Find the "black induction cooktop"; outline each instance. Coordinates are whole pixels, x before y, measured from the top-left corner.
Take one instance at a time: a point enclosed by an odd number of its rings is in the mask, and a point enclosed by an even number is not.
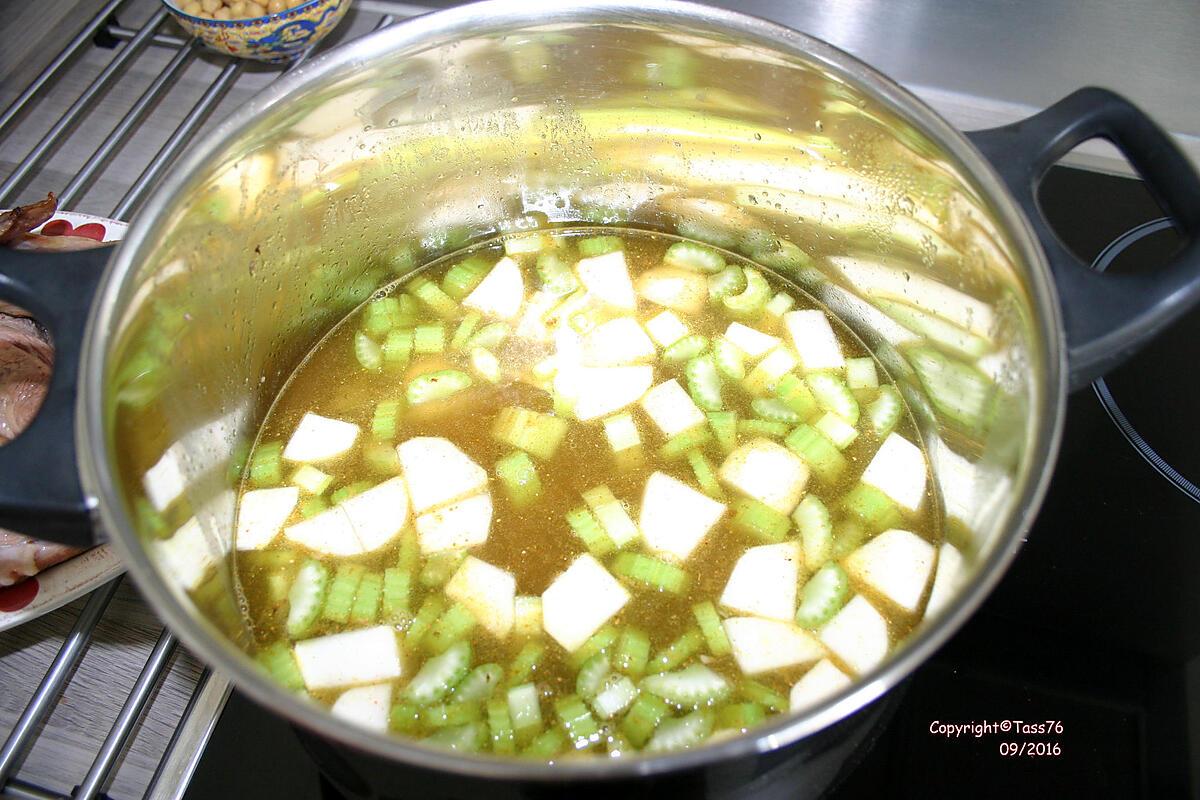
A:
[[[1189,797],[1200,794],[1200,502],[1188,490],[1200,484],[1200,371],[1197,360],[1200,313],[1195,314],[1112,375],[1098,389],[1084,389],[1071,396],[1062,450],[1047,499],[1024,548],[992,596],[964,628],[914,674],[874,743],[828,794],[829,798],[1038,797],[1138,798]],[[1040,200],[1064,242],[1089,262],[1103,255],[1107,270],[1153,269],[1179,244],[1168,226],[1152,226],[1108,245],[1162,214],[1139,181],[1056,167],[1044,183]],[[187,798],[241,797],[333,800],[340,797],[322,777],[288,725],[235,693],[225,710],[188,790]]]

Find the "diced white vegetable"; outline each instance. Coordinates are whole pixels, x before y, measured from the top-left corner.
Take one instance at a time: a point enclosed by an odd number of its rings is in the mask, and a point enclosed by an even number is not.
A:
[[[386,683],[367,686],[357,687],[343,692],[335,701],[331,709],[334,716],[373,731],[383,732],[387,731],[393,685]]]
[[[746,614],[789,622],[793,619],[796,609],[797,586],[802,559],[798,542],[792,541],[778,544],[750,547],[736,562],[720,599],[720,604],[731,610]]]
[[[689,330],[686,324],[672,311],[667,310],[660,313],[646,322],[645,327],[651,337],[659,347],[666,348],[688,334]]]
[[[480,494],[418,516],[415,523],[422,553],[427,554],[445,550],[467,548],[483,544],[488,538],[493,510],[491,494]]]
[[[802,498],[809,475],[808,467],[801,458],[785,447],[768,439],[759,438],[737,448],[725,460],[718,471],[720,480],[734,489],[784,514],[790,514]]]
[[[197,518],[193,517],[186,522],[168,539],[152,541],[153,551],[162,571],[169,576],[173,583],[189,591],[193,590],[203,582],[225,555],[226,537],[209,537]]]
[[[846,379],[847,385],[851,390],[866,389],[874,389],[879,387],[877,368],[874,360],[868,357],[846,359]]]
[[[580,260],[577,266],[577,271],[581,282],[590,294],[608,304],[624,310],[633,311],[636,307],[636,297],[626,263],[624,252],[619,250],[597,256]]]
[[[630,600],[630,593],[591,555],[582,554],[570,566],[554,580],[542,595],[543,626],[546,632],[568,651],[575,651]]]
[[[147,498],[153,507],[160,512],[164,510],[178,497],[183,493],[187,485],[187,478],[184,471],[182,449],[175,444],[165,450],[163,456],[143,475],[143,485]]]
[[[622,712],[634,702],[640,693],[637,687],[627,676],[620,675],[610,682],[592,701],[593,707],[601,719],[610,719]]]
[[[332,556],[352,556],[361,553],[361,545],[354,531],[354,527],[342,506],[338,505],[314,516],[291,525],[284,529],[285,538],[310,550]]]
[[[903,508],[914,513],[919,510],[925,497],[926,481],[926,465],[923,453],[917,446],[898,434],[892,432],[884,441],[862,475],[861,481],[877,488]]]
[[[753,675],[816,661],[824,656],[824,651],[820,644],[808,633],[794,624],[754,617],[736,617],[724,620],[723,624],[731,645],[734,657],[744,674]]]
[[[582,364],[586,367],[602,367],[641,363],[654,358],[657,353],[654,344],[641,326],[632,317],[619,317],[597,326],[584,337],[582,345]]]
[[[551,338],[545,322],[545,317],[557,307],[562,301],[561,297],[552,293],[540,290],[534,292],[524,306],[521,316],[516,325],[514,335],[520,338],[547,343]]]
[[[340,505],[347,515],[359,544],[361,554],[372,552],[392,541],[409,521],[409,499],[404,479],[395,477],[344,501]]]
[[[889,642],[886,619],[861,595],[855,595],[819,632],[819,639],[848,666],[858,674],[865,673],[882,662],[888,650]]]
[[[464,307],[474,309],[483,314],[506,320],[512,319],[519,314],[525,293],[524,281],[520,267],[512,258],[504,257],[497,262],[488,274],[461,302]]]
[[[924,615],[929,617],[938,613],[949,601],[961,584],[964,574],[964,559],[960,551],[949,543],[943,543],[939,551],[937,570]]]
[[[326,417],[310,412],[305,414],[283,450],[282,457],[286,460],[301,462],[320,462],[339,456],[354,446],[360,428],[352,423]]]
[[[853,552],[845,559],[844,566],[850,576],[867,585],[905,611],[914,612],[929,580],[934,558],[934,546],[915,534],[906,530],[892,529],[881,533]]]
[[[703,310],[708,301],[708,280],[706,276],[695,271],[670,267],[661,267],[647,270],[638,277],[636,288],[639,295],[655,304],[685,313],[696,314]]]
[[[662,433],[669,438],[677,434],[706,423],[706,417],[676,379],[670,379],[656,386],[645,394],[641,401],[642,406]]]
[[[782,317],[804,371],[810,371],[826,369],[839,370],[845,366],[845,360],[840,345],[825,313],[818,309],[808,309],[788,312]]]
[[[594,368],[577,367],[569,369],[561,368],[555,377],[554,386],[558,393],[574,401],[573,413],[579,421],[588,421],[612,414],[638,401],[653,384],[653,366],[635,366]]]
[[[846,449],[858,436],[858,429],[847,422],[840,416],[832,412],[827,412],[812,426],[840,449]]]
[[[665,473],[655,471],[647,481],[640,509],[639,526],[649,548],[656,553],[681,561],[686,560],[725,512],[726,506]]]
[[[513,628],[515,616],[515,579],[511,573],[472,556],[468,556],[446,585],[445,594],[465,606],[488,631],[500,638],[507,637]]]
[[[491,383],[500,383],[502,370],[499,360],[489,350],[479,347],[470,349],[470,358],[472,369],[477,375]]]
[[[630,448],[635,447],[641,443],[640,435],[635,423],[631,414],[624,413],[605,419],[603,423],[605,435],[613,451],[620,452]]]
[[[513,255],[537,252],[551,246],[551,240],[546,234],[538,232],[531,232],[512,236],[504,241],[504,247],[506,255]]]
[[[793,686],[790,693],[790,711],[795,712],[813,706],[851,684],[851,679],[827,659],[822,659],[800,678]]]
[[[401,652],[394,627],[383,625],[304,640],[296,643],[293,648],[297,664],[306,686],[310,691],[359,684],[366,684],[397,679],[403,674]]]
[[[530,596],[524,595],[515,597],[514,604],[514,622],[513,631],[516,635],[524,637],[539,635],[542,630],[542,601],[540,596]]]
[[[725,338],[742,350],[749,358],[754,359],[760,358],[780,345],[781,341],[778,337],[769,335],[738,322],[732,322],[724,334]]]
[[[753,394],[760,395],[765,394],[772,390],[782,377],[797,367],[799,363],[788,347],[780,346],[768,354],[747,376],[744,382],[744,387]]]
[[[487,487],[487,472],[448,439],[437,437],[416,437],[397,445],[397,454],[405,476],[413,512],[419,514],[429,509],[483,490]]]
[[[540,710],[540,699],[537,686],[531,682],[511,688],[507,694],[507,701],[511,718],[515,729],[537,729],[541,727],[542,721]]]
[[[618,547],[623,547],[639,537],[639,529],[627,512],[623,503],[615,497],[607,486],[593,488],[583,493],[584,499],[607,534]]]
[[[274,540],[299,500],[299,490],[296,486],[255,490],[244,493],[239,507],[235,543],[237,550],[252,550],[264,548]]]

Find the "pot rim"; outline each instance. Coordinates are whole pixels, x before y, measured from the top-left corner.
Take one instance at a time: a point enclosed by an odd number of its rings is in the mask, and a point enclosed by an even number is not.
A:
[[[919,99],[880,72],[826,42],[754,16],[679,0],[565,0],[535,12],[518,0],[489,0],[405,20],[328,52],[276,80],[214,129],[201,145],[193,147],[155,191],[110,260],[91,310],[83,344],[76,415],[79,468],[85,490],[96,502],[98,520],[142,592],[173,633],[260,704],[299,725],[372,755],[421,767],[485,779],[513,779],[551,783],[582,779],[617,779],[662,774],[775,750],[826,728],[879,698],[933,654],[978,608],[1011,563],[1046,492],[1061,436],[1066,398],[1065,332],[1057,294],[1044,254],[1029,223],[994,170],[966,137]],[[935,140],[973,179],[1029,269],[1026,277],[1031,301],[1040,323],[1042,386],[1034,388],[1032,407],[1036,427],[1003,534],[955,603],[885,662],[841,692],[800,715],[785,714],[741,734],[696,749],[662,755],[583,759],[549,763],[455,753],[396,736],[374,734],[332,716],[327,709],[295,697],[257,670],[245,655],[217,642],[208,623],[190,614],[158,575],[138,540],[111,471],[102,399],[107,366],[106,337],[128,299],[129,280],[139,262],[138,254],[153,242],[158,222],[192,177],[225,144],[253,124],[262,113],[348,65],[405,50],[417,52],[462,36],[560,22],[612,22],[618,19],[625,22],[686,23],[721,32],[809,59],[855,86]]]

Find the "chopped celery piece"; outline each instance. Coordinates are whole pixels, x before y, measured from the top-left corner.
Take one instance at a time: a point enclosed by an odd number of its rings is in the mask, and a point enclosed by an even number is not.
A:
[[[762,706],[755,703],[746,702],[727,705],[717,713],[717,727],[723,729],[739,730],[743,731],[757,725],[765,720],[766,713]]]
[[[259,488],[275,486],[282,482],[282,459],[283,443],[278,441],[261,444],[255,448],[250,458],[248,471],[250,483],[254,486]]]
[[[713,717],[710,711],[700,710],[683,717],[667,719],[662,722],[646,746],[646,752],[650,753],[684,749],[699,745],[710,735],[713,727]]]
[[[717,657],[728,655],[731,651],[731,646],[713,602],[707,601],[692,605],[692,610],[707,644],[710,654]]]
[[[929,398],[937,412],[964,428],[972,431],[980,429],[984,422],[994,389],[994,384],[987,376],[972,366],[951,358],[932,348],[920,347],[908,350],[906,354]]]
[[[648,676],[641,681],[641,688],[661,697],[674,705],[682,707],[696,707],[713,705],[727,697],[731,689],[729,682],[704,664],[695,664],[675,672],[666,672]]]
[[[587,748],[599,741],[600,728],[598,724],[581,698],[575,695],[567,695],[555,700],[555,710],[560,722],[566,731],[573,747],[577,750]]]
[[[313,495],[323,494],[329,487],[334,477],[307,463],[296,470],[291,479],[292,484]]]
[[[402,532],[399,543],[399,548],[396,560],[396,566],[401,569],[410,572],[415,569],[420,558],[419,542],[413,530],[409,528]]]
[[[617,549],[616,545],[612,540],[591,511],[583,507],[579,507],[567,513],[566,520],[571,529],[582,542],[589,552],[598,558],[602,558]]]
[[[708,420],[710,429],[715,437],[720,449],[727,454],[733,451],[737,445],[737,413],[730,411],[710,412],[706,415]]]
[[[845,518],[838,521],[834,528],[834,535],[832,557],[839,560],[846,557],[864,543],[868,535],[866,528],[857,520],[853,518]]]
[[[428,726],[438,728],[464,725],[468,723],[479,721],[482,717],[482,709],[479,702],[456,702],[452,703],[443,703],[421,709],[421,718]]]
[[[456,642],[467,637],[476,626],[477,621],[473,614],[464,605],[456,602],[446,609],[433,624],[423,640],[425,647],[435,653],[441,653]]]
[[[827,412],[812,425],[839,449],[845,449],[858,437],[858,430],[838,415],[832,412]]]
[[[764,308],[765,313],[773,317],[781,317],[795,306],[795,299],[791,296],[783,292],[779,292],[774,295]]]
[[[793,373],[789,373],[781,378],[776,385],[774,391],[775,397],[798,415],[801,421],[805,420],[812,416],[818,409],[817,401],[804,379]]]
[[[677,594],[683,593],[689,584],[689,576],[681,568],[656,558],[638,553],[620,552],[611,564],[612,571],[618,575],[652,589]]]
[[[546,760],[552,758],[563,750],[569,744],[565,735],[559,728],[551,728],[536,735],[522,753],[524,757]]]
[[[364,463],[372,470],[383,475],[393,476],[400,474],[401,468],[395,448],[391,442],[373,441],[363,446],[362,455]]]
[[[365,491],[371,487],[371,482],[365,481],[357,481],[334,490],[330,495],[330,501],[332,505],[336,505]]]
[[[629,707],[636,699],[639,693],[637,686],[627,676],[610,673],[606,677],[601,688],[595,697],[591,699],[591,703],[596,712],[602,719],[609,720]],[[610,736],[614,733],[610,730]]]
[[[414,352],[418,354],[436,354],[444,351],[446,330],[444,324],[427,324],[418,326],[413,329],[414,345]]]
[[[586,641],[576,651],[572,653],[569,660],[572,665],[578,668],[596,654],[605,653],[617,643],[619,636],[617,629],[611,625],[604,625]]]
[[[445,399],[473,385],[473,380],[469,375],[459,370],[446,369],[421,374],[415,377],[407,386],[406,395],[409,405],[418,405]]]
[[[329,584],[329,572],[327,567],[315,560],[308,560],[298,570],[288,594],[289,610],[286,625],[288,635],[293,639],[302,638],[316,621],[323,607]]]
[[[455,330],[450,342],[450,349],[460,351],[466,349],[466,345],[482,318],[482,315],[476,311],[472,311],[466,314]]]
[[[473,255],[449,268],[442,279],[441,283],[442,291],[455,301],[460,301],[465,297],[480,283],[490,270],[493,265],[487,259],[480,255]]]
[[[673,669],[686,661],[701,651],[705,644],[705,637],[697,630],[688,630],[652,657],[647,668],[650,672],[659,672]]]
[[[381,349],[384,364],[390,369],[405,369],[410,361],[413,348],[413,332],[408,329],[391,330],[387,335]]]
[[[751,318],[761,313],[771,296],[771,289],[761,272],[755,269],[747,268],[743,270],[746,281],[746,288],[739,293],[723,296],[722,301],[725,307],[733,316],[743,319]]]
[[[540,459],[545,460],[552,458],[563,440],[569,427],[568,421],[559,417],[541,413],[517,406],[503,408],[497,415],[492,428],[492,434],[495,439],[527,452]]]
[[[279,642],[257,653],[256,659],[267,671],[273,679],[291,691],[302,691],[305,687],[303,678],[291,649],[285,643]]]
[[[725,266],[725,260],[719,253],[708,247],[691,242],[677,242],[669,246],[664,256],[664,263],[709,274],[719,273]]]
[[[641,444],[640,434],[631,414],[626,412],[608,418],[603,421],[605,435],[614,453],[620,452],[637,446]]]
[[[629,515],[624,505],[607,486],[598,486],[583,492],[582,496],[609,537],[617,547],[624,547],[639,536],[639,530]]]
[[[400,400],[386,400],[380,402],[376,407],[373,414],[371,426],[372,433],[377,439],[388,440],[394,439],[396,435],[397,423],[400,411]]]
[[[793,425],[801,421],[803,417],[781,400],[770,398],[755,398],[751,404],[752,411],[758,417],[767,421]]]
[[[419,576],[420,583],[427,588],[435,588],[444,585],[461,565],[466,556],[466,552],[459,550],[445,550],[431,555],[427,558]]]
[[[398,732],[409,734],[415,734],[421,727],[421,710],[419,706],[410,702],[399,702],[392,706],[389,716],[389,727]]]
[[[526,452],[518,450],[498,460],[495,467],[496,475],[500,480],[506,497],[513,506],[520,509],[529,507],[541,496],[543,488],[534,463]]]
[[[867,407],[866,411],[869,423],[874,434],[881,439],[887,437],[894,429],[899,420],[902,408],[900,395],[894,386],[890,385],[880,386],[878,396]]]
[[[376,371],[382,368],[383,358],[380,346],[363,331],[357,331],[354,338],[354,353],[357,360],[364,369],[371,371]]]
[[[711,299],[715,301],[723,301],[725,297],[735,296],[747,289],[747,281],[745,273],[740,267],[730,265],[709,278],[709,294]]]
[[[702,354],[707,350],[709,342],[707,338],[698,334],[692,334],[679,339],[663,351],[662,358],[667,363],[677,364],[686,362]]]
[[[894,527],[902,523],[903,519],[898,507],[893,500],[876,487],[860,482],[846,494],[842,501],[843,509],[861,522],[869,529],[878,532]]]
[[[636,699],[620,724],[620,729],[633,745],[640,748],[647,743],[661,722],[668,716],[669,708],[666,702],[662,698],[647,692],[642,692]]]
[[[359,565],[351,563],[342,563],[337,569],[329,588],[321,613],[322,618],[329,621],[344,624],[348,622],[353,603],[359,584],[365,573],[365,569]]]
[[[747,419],[737,421],[737,433],[747,437],[783,438],[788,432],[788,424],[781,422],[776,422],[759,419]]]
[[[708,426],[693,428],[676,435],[663,444],[659,451],[660,456],[665,460],[672,461],[685,456],[689,451],[703,446],[713,439],[713,432]]]
[[[547,252],[539,255],[536,261],[536,271],[542,288],[554,296],[561,296],[569,294],[578,288],[579,283],[570,266],[558,252]]]
[[[833,529],[829,510],[821,500],[813,494],[809,494],[800,503],[792,514],[792,519],[799,531],[805,565],[822,564],[831,558],[833,542]]]
[[[646,668],[649,658],[651,642],[648,636],[641,630],[634,628],[626,628],[621,634],[617,645],[613,663],[617,669],[635,678],[640,677]]]
[[[426,660],[420,669],[413,677],[403,691],[404,697],[421,705],[428,705],[439,702],[448,696],[453,688],[469,673],[471,655],[471,646],[467,641],[463,641],[453,644],[441,653]]]
[[[499,664],[487,663],[475,667],[454,690],[453,699],[461,703],[486,701],[490,699],[503,680],[504,670]]]
[[[440,595],[431,594],[426,596],[409,626],[405,638],[405,646],[409,649],[417,649],[433,624],[441,614],[446,605]]]
[[[406,288],[415,297],[438,316],[444,319],[454,319],[460,312],[458,303],[434,283],[423,277],[419,277],[409,282]]]
[[[785,347],[778,347],[765,357],[759,363],[747,376],[742,383],[743,388],[752,395],[758,396],[773,393],[784,378],[796,367],[798,362],[793,354]]]
[[[551,245],[550,238],[543,233],[534,231],[510,236],[504,242],[505,255],[518,255],[537,252]]]
[[[465,349],[470,350],[477,348],[492,350],[499,346],[509,335],[510,329],[508,325],[502,322],[497,322],[486,325],[477,331],[466,343]]]
[[[723,500],[724,494],[716,475],[716,470],[700,449],[693,449],[687,452],[687,459],[702,491],[714,499]]]
[[[493,384],[500,382],[502,375],[500,362],[489,350],[476,347],[469,352],[472,369],[482,378]]]
[[[329,502],[324,496],[313,496],[307,498],[301,502],[298,508],[298,511],[302,519],[308,519],[329,509]]]
[[[486,740],[487,732],[481,722],[473,722],[460,726],[442,728],[424,739],[426,741],[457,752],[475,752],[479,750]]]
[[[718,372],[725,377],[734,381],[741,381],[746,376],[745,359],[745,353],[736,345],[723,336],[713,340],[712,347],[712,357]]]
[[[815,475],[827,484],[834,484],[840,479],[847,466],[846,459],[834,444],[812,426],[800,424],[785,439],[784,444],[803,459]]]
[[[382,621],[394,624],[409,614],[410,606],[411,576],[410,571],[396,567],[392,567],[385,570],[383,575],[382,596]]]
[[[593,699],[603,686],[604,682],[610,671],[610,661],[605,653],[597,653],[583,663],[579,670],[576,681],[576,692],[582,697],[588,700]]]
[[[421,312],[419,303],[412,295],[406,294],[402,294],[396,297],[398,304],[398,316],[397,325],[407,327],[415,324]]]
[[[508,685],[512,686],[526,682],[533,675],[545,652],[546,646],[538,641],[528,641],[521,649],[509,665]]]
[[[685,369],[689,393],[697,406],[706,411],[720,411],[724,405],[721,394],[721,381],[714,361],[711,356],[703,356],[690,359]]]
[[[964,358],[971,360],[983,357],[992,347],[988,340],[972,333],[966,329],[937,316],[901,302],[877,298],[873,301],[883,312],[906,328],[951,351]]]
[[[511,754],[515,752],[515,733],[507,701],[506,699],[497,697],[488,700],[486,705],[487,719],[492,752],[501,755]]]
[[[732,529],[763,543],[771,544],[781,542],[790,530],[791,522],[787,516],[756,500],[749,498],[738,498],[732,505],[734,514],[730,524]]]
[[[846,382],[851,390],[865,390],[874,389],[879,386],[878,377],[875,361],[870,357],[846,358]]]
[[[368,573],[363,576],[358,586],[357,592],[350,613],[350,624],[358,626],[364,626],[375,623],[378,617],[381,596],[382,582],[382,576],[376,573]]]
[[[577,247],[579,254],[582,258],[589,258],[624,249],[624,242],[619,236],[609,235],[601,235],[578,240]]]
[[[789,708],[789,702],[786,696],[755,680],[744,680],[739,684],[738,691],[739,695],[749,701],[763,706],[776,713],[786,712]]]
[[[394,297],[385,297],[370,302],[364,307],[364,329],[368,335],[377,339],[384,336],[388,331],[401,325],[402,321],[402,315],[399,300]]]
[[[828,372],[813,372],[806,375],[806,381],[818,404],[822,409],[836,414],[852,426],[858,423],[860,412],[858,404],[848,386],[840,377]]]
[[[841,608],[850,597],[849,579],[842,567],[834,562],[829,562],[814,573],[805,584],[801,592],[799,605],[796,614],[796,624],[808,629],[814,629],[829,621]]]
[[[524,683],[509,689],[506,697],[509,714],[515,732],[521,734],[541,727],[542,721],[539,692],[533,683]]]

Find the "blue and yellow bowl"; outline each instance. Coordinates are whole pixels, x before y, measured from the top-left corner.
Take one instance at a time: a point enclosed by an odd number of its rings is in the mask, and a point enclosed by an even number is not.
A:
[[[197,37],[213,49],[233,56],[273,63],[284,63],[292,60],[314,45],[335,28],[348,10],[351,0],[309,0],[295,7],[265,16],[233,20],[213,20],[186,14],[170,2],[164,2],[169,11],[189,34]]]

